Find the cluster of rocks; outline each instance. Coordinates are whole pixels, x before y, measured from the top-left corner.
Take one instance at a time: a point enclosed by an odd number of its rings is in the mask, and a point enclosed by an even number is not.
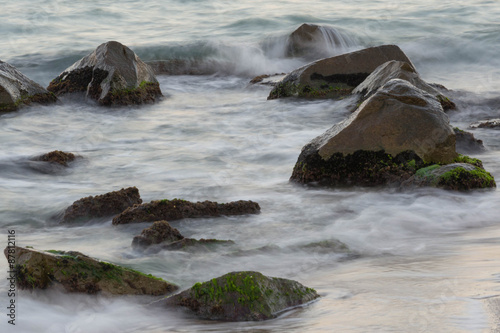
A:
[[[23,105],[34,103],[46,104],[56,102],[59,96],[71,93],[80,93],[104,106],[123,105],[135,105],[155,102],[163,95],[153,69],[139,58],[130,48],[115,41],[110,41],[102,44],[95,50],[69,67],[58,76],[52,80],[46,89],[29,79],[12,66],[0,61],[0,112],[14,111]]]

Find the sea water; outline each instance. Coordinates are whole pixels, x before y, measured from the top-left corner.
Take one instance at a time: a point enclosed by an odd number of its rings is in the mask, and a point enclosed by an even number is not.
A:
[[[309,59],[285,57],[287,35],[303,23],[319,24],[326,28],[323,54],[334,55],[382,44],[397,44],[408,55],[425,81],[446,85],[459,108],[449,113],[451,124],[465,129],[474,121],[500,117],[500,4],[496,1],[259,1],[114,1],[19,0],[0,4],[0,31],[3,38],[0,57],[43,86],[102,43],[114,39],[132,48],[144,61],[177,59],[210,63],[215,74],[207,76],[157,76],[164,96],[158,104],[108,109],[77,96],[63,97],[58,105],[34,106],[0,116],[0,224],[4,239],[0,243],[7,247],[7,230],[16,230],[16,245],[42,249],[75,250],[100,259],[154,274],[185,288],[231,271],[254,270],[267,275],[293,279],[317,290],[322,297],[318,301],[265,322],[225,323],[199,320],[187,312],[148,308],[145,299],[64,294],[57,291],[24,291],[16,293],[16,326],[7,324],[8,289],[6,260],[0,260],[0,306],[3,310],[0,322],[1,332],[374,332],[478,332],[494,330],[498,323],[488,301],[499,294],[500,195],[494,190],[460,193],[428,188],[407,191],[391,188],[353,188],[327,189],[298,186],[287,181],[303,145],[349,115],[354,100],[350,98],[341,101],[288,99],[267,101],[270,86],[248,84],[255,75],[289,72],[307,63]],[[237,245],[212,252],[165,251],[148,256],[132,251],[130,243],[148,223],[112,226],[111,219],[70,227],[57,225],[51,218],[79,198],[104,193],[130,186],[138,187],[144,201],[178,198],[224,202],[243,199],[259,202],[262,212],[258,215],[180,220],[170,223],[186,237],[232,239]],[[84,156],[63,174],[44,173],[29,164],[29,158],[57,149]],[[484,142],[487,151],[475,155],[495,177],[500,179],[500,141],[497,130],[477,129],[471,131]],[[339,253],[333,248],[306,248],[311,242],[344,241],[351,253]],[[343,42],[333,46],[334,36]]]

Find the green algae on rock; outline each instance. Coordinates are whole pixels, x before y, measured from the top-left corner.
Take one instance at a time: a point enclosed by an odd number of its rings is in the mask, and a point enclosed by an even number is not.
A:
[[[76,201],[64,211],[64,215],[62,219],[62,223],[69,223],[86,221],[92,218],[107,217],[113,216],[122,212],[133,205],[142,203],[142,199],[140,197],[139,190],[135,187],[130,187],[128,188],[123,188],[120,190],[107,193],[101,195],[85,197]]]
[[[227,203],[219,203],[210,201],[198,202],[195,203],[180,199],[176,199],[170,200],[164,199],[154,201],[140,205],[135,205],[127,209],[117,216],[113,218],[113,225],[124,224],[138,222],[151,222],[163,220],[172,221],[187,218],[215,217],[224,216],[252,214],[258,214],[260,211],[260,207],[257,202],[241,200]]]
[[[48,104],[56,102],[57,98],[54,94],[48,91],[38,84],[27,77],[10,64],[0,61],[0,112],[7,112],[14,111],[24,105],[30,105],[31,103]]]
[[[275,318],[281,312],[291,308],[299,306],[317,299],[319,296],[315,290],[304,286],[296,281],[280,278],[263,276],[260,272],[247,271],[241,272],[232,272],[203,283],[197,283],[187,290],[158,302],[158,304],[181,306],[188,308],[201,318],[213,320],[232,321],[255,321]]]
[[[105,106],[120,105],[132,105],[155,102],[158,97],[162,96],[159,84],[151,67],[145,63],[129,48],[116,41],[112,41],[102,44],[94,51],[68,68],[50,83],[48,90],[58,95],[70,93],[86,92],[87,97],[95,100],[100,104]]]
[[[15,247],[15,255],[17,284],[20,289],[45,289],[60,286],[66,291],[92,294],[101,293],[115,295],[151,295],[156,296],[165,295],[177,290],[177,286],[154,276],[130,269],[94,259],[76,251],[60,251],[56,250],[40,251],[29,248]],[[7,257],[7,248],[5,252]]]

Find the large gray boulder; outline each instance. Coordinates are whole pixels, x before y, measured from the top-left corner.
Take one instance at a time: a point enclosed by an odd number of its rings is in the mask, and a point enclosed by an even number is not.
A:
[[[353,94],[360,94],[364,100],[365,99],[374,94],[377,90],[388,82],[393,79],[401,79],[409,82],[416,87],[436,97],[440,102],[444,110],[455,108],[455,104],[449,100],[449,98],[443,95],[439,91],[422,80],[413,65],[406,62],[391,60],[379,66],[359,85],[353,90]]]
[[[350,94],[354,88],[364,81],[369,75],[381,65],[391,60],[393,60],[405,62],[413,66],[410,60],[398,46],[394,45],[383,45],[365,49],[358,51],[316,61],[295,70],[289,74],[279,83],[275,87],[271,92],[268,99],[271,99],[294,96],[310,98],[338,98]]]
[[[56,95],[48,91],[38,84],[27,77],[10,64],[0,61],[0,112],[14,111],[23,105],[28,105],[32,103],[49,104],[57,101]]]
[[[94,259],[79,252],[73,251],[60,251],[54,250],[40,251],[29,248],[15,247],[7,247],[4,252],[12,271],[16,271],[16,281],[19,289],[45,289],[59,287],[68,292],[75,292],[92,294],[101,293],[112,295],[165,295],[175,291],[178,287],[160,278],[149,275],[127,268]]]
[[[222,276],[203,283],[197,283],[191,288],[178,294],[161,301],[155,304],[161,305],[180,306],[185,307],[194,312],[199,317],[212,320],[237,321],[255,321],[275,318],[280,312],[312,301],[319,297],[315,290],[304,286],[296,281],[280,278],[263,276],[260,272],[245,271],[243,272],[232,272]]]
[[[344,50],[350,46],[354,45],[354,41],[348,36],[334,28],[330,27],[325,27],[314,24],[310,24],[304,23],[289,35],[286,42],[286,57],[298,57],[313,58],[317,59],[325,57],[332,56],[335,50]],[[341,52],[336,52],[337,54]]]
[[[458,156],[455,150],[455,135],[448,118],[437,99],[404,80],[394,79],[387,83],[365,102],[347,119],[336,125],[304,147],[295,166],[291,180],[303,183],[319,182],[331,185],[347,184],[370,185],[384,184],[393,181],[400,181],[411,176],[415,171],[415,164],[424,163],[440,163],[445,164],[453,162]]]
[[[88,97],[95,100],[100,104],[105,106],[116,105],[129,105],[153,102],[162,95],[158,82],[151,67],[143,62],[132,50],[116,41],[111,41],[101,45],[94,51],[68,68],[50,83],[48,90],[60,95],[68,93],[85,92]]]

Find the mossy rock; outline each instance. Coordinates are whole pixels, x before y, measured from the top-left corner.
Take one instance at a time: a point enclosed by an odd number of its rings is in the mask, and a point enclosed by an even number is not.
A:
[[[159,302],[159,304],[182,306],[188,308],[201,318],[213,320],[234,321],[254,321],[275,318],[280,312],[312,301],[319,297],[315,290],[304,286],[298,282],[286,279],[265,276],[258,272],[245,271],[243,272],[232,272],[222,276],[203,283],[197,283],[191,288],[176,295]]]
[[[156,296],[169,294],[179,287],[160,278],[127,268],[94,259],[79,252],[73,251],[62,251],[56,250],[40,251],[29,248],[16,247],[15,252],[17,284],[20,289],[46,289],[58,286],[62,286],[65,291],[92,294],[101,293],[115,295],[151,295]],[[7,256],[8,247],[5,251]]]
[[[432,165],[418,170],[411,182],[421,186],[432,186],[452,190],[458,190],[462,191],[466,190],[488,188],[492,188],[496,187],[495,181],[491,174],[478,165],[482,165],[478,159],[463,158],[464,160],[470,159],[476,165],[465,163],[454,163],[442,166],[438,165]]]

